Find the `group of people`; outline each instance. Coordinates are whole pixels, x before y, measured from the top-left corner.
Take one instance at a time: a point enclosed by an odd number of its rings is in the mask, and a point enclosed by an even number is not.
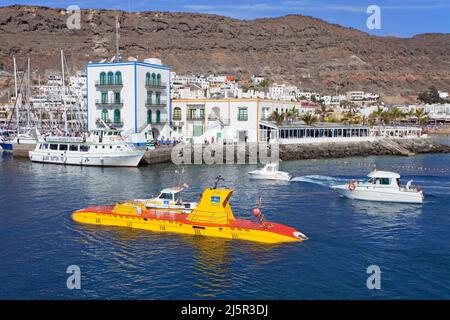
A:
[[[156,140],[152,140],[153,143],[155,147],[164,146],[174,146],[180,143],[182,141],[180,140],[175,139],[175,137],[171,138],[162,136],[161,138],[157,138]]]
[[[205,145],[214,144],[215,140],[214,136],[210,139],[212,140],[209,140],[205,137],[204,143]]]

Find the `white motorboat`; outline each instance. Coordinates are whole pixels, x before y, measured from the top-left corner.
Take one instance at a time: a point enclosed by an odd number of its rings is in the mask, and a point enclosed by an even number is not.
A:
[[[366,181],[362,182],[354,180],[350,180],[348,184],[332,186],[332,189],[338,192],[344,196],[351,199],[388,202],[409,203],[423,203],[424,199],[424,194],[420,188],[412,185],[412,180],[410,180],[403,188],[400,183],[400,175],[397,173],[385,171],[379,171],[375,170],[368,174],[368,178]]]
[[[266,164],[264,168],[259,170],[254,170],[247,173],[249,174],[251,179],[259,179],[274,180],[278,180],[289,181],[291,178],[289,174],[287,172],[279,171],[279,167],[278,163],[268,163],[270,164]]]
[[[180,194],[186,188],[180,187],[174,187],[172,188],[166,188],[162,190],[158,196],[153,198],[147,199],[138,199],[134,200],[134,201],[143,203],[148,209],[168,209],[172,210],[181,211],[185,213],[190,213],[197,206],[197,202],[185,202],[181,199]]]
[[[29,157],[31,161],[35,162],[87,166],[114,166],[137,167],[145,152],[144,150],[137,150],[131,145],[123,141],[119,131],[115,130],[94,130],[88,138],[76,137],[49,137],[39,140],[34,151],[29,151]]]

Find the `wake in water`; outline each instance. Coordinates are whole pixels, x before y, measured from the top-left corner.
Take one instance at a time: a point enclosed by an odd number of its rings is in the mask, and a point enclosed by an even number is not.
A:
[[[318,175],[305,175],[307,176],[295,177],[290,180],[292,182],[299,182],[310,183],[319,185],[327,187],[331,187],[333,185],[342,184],[347,183],[348,179],[328,176]]]

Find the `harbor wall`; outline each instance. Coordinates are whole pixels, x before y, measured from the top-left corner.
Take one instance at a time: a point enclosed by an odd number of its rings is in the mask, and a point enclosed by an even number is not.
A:
[[[450,152],[450,146],[442,144],[431,138],[422,138],[418,139],[381,139],[373,141],[357,142],[310,143],[292,144],[279,144],[277,150],[272,144],[270,147],[264,146],[258,150],[256,159],[250,151],[252,147],[250,144],[246,144],[244,149],[240,149],[235,145],[220,146],[222,151],[216,149],[209,158],[209,160],[221,158],[223,161],[215,161],[215,163],[239,163],[239,161],[247,163],[256,163],[261,162],[261,159],[267,159],[273,156],[284,161],[293,160],[319,159],[330,158],[340,158],[360,156],[383,155],[398,155],[409,156],[421,153],[443,153]],[[142,165],[147,165],[172,162],[172,152],[177,158],[184,157],[186,164],[190,164],[199,163],[198,153],[199,150],[204,153],[210,152],[210,150],[205,150],[206,147],[200,145],[184,149],[189,155],[179,151],[180,145],[175,148],[167,146],[162,146],[152,150],[147,150],[141,162]],[[13,148],[13,155],[16,157],[28,158],[28,152],[35,149],[35,145],[27,144],[15,145]],[[202,158],[200,163],[207,163],[208,159]],[[230,147],[232,151],[230,156]],[[194,155],[197,150],[197,156]]]
[[[388,155],[411,156],[420,153],[443,153],[450,152],[450,147],[437,142],[430,138],[407,139],[377,139],[372,141],[313,143],[281,144],[276,146],[272,144],[268,147],[266,145],[258,148],[256,153],[251,143],[246,145],[244,148],[240,145],[214,146],[215,147],[196,145],[192,146],[188,145],[186,149],[178,145],[174,150],[174,158],[178,160],[176,164],[189,164],[212,163],[221,164],[271,162],[267,159],[276,160],[281,159],[282,161],[295,160],[338,158],[379,155]],[[203,159],[198,155],[203,153]],[[230,155],[229,149],[233,150]]]
[[[441,144],[429,138],[422,138],[418,139],[381,139],[370,142],[343,142],[316,144],[304,144],[280,145],[280,160],[286,160],[320,159],[325,158],[340,158],[360,156],[385,155],[393,155],[410,156],[421,153],[443,153],[450,152],[450,147]]]

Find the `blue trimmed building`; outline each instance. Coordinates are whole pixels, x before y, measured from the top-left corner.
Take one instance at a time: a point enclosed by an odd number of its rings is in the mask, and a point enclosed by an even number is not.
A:
[[[147,59],[143,62],[137,61],[102,63],[91,63],[86,65],[87,85],[87,102],[88,130],[102,129],[105,123],[109,126],[122,131],[122,135],[135,144],[145,144],[146,133],[151,131],[156,139],[161,136],[168,137],[171,133],[170,124],[171,114],[170,85],[170,67],[162,65],[160,59]]]

